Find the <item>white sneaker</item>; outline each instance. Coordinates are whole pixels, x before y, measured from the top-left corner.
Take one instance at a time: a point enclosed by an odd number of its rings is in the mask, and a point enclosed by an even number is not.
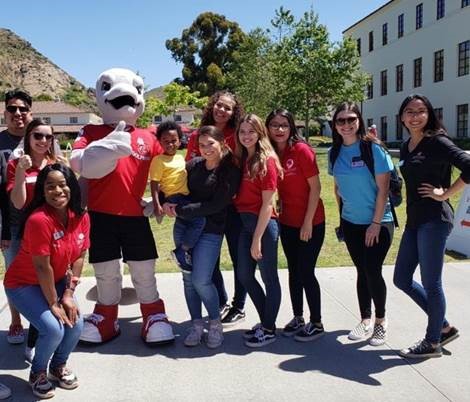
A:
[[[190,347],[196,346],[200,344],[201,342],[202,337],[204,329],[203,325],[198,323],[198,324],[194,323],[189,329],[188,331],[188,335],[186,337],[184,341],[184,345]]]
[[[353,340],[361,340],[366,338],[370,336],[372,331],[372,327],[370,323],[367,325],[363,322],[361,321],[348,335],[348,339]]]
[[[386,340],[387,327],[387,323],[385,321],[381,323],[377,323],[374,325],[373,334],[368,343],[372,346],[379,346],[384,344]]]
[[[206,343],[208,348],[213,349],[218,347],[222,345],[224,339],[223,334],[223,328],[221,323],[220,320],[215,320],[211,322],[210,323],[209,328],[207,336]]]

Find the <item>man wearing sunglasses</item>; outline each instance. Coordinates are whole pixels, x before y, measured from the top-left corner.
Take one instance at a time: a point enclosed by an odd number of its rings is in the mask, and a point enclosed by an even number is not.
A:
[[[0,163],[6,164],[12,152],[19,145],[32,118],[31,108],[32,104],[32,99],[30,95],[23,91],[19,90],[13,90],[5,93],[5,108],[4,115],[7,127],[8,128],[0,133],[0,151],[3,155],[0,159]],[[1,215],[2,219],[1,236],[1,241],[0,245],[3,251],[9,247],[11,238],[10,225],[9,202],[5,186],[5,181],[2,181],[0,188]],[[24,333],[19,314],[11,305],[12,324],[7,335],[7,339],[9,343],[15,344],[24,342]],[[1,166],[0,171],[6,171],[6,166]]]

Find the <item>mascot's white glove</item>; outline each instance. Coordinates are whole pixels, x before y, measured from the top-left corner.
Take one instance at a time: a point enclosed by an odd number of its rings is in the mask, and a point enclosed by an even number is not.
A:
[[[151,197],[145,197],[147,198],[143,198],[140,203],[143,208],[143,214],[144,216],[149,218],[153,216],[154,216],[154,207],[153,202]]]
[[[110,173],[114,170],[119,159],[131,155],[131,134],[125,131],[126,124],[124,121],[120,121],[114,130],[105,137],[100,140],[95,141],[90,144],[84,149],[76,150],[72,151],[70,162],[72,168],[86,178],[91,179],[95,179],[103,177]]]

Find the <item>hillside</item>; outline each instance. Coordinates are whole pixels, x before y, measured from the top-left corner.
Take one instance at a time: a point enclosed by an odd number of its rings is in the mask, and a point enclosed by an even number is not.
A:
[[[83,85],[47,58],[32,47],[30,43],[24,40],[10,30],[6,29],[0,28],[0,93],[15,88],[20,88],[26,90],[36,99],[51,100],[58,98],[68,103],[74,104],[76,106],[88,107],[94,105],[93,95],[87,91]]]

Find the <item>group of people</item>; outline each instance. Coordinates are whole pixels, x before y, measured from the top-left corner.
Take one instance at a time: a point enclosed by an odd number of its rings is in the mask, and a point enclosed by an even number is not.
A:
[[[150,179],[153,208],[158,222],[165,216],[175,218],[173,231],[175,247],[171,254],[182,271],[185,299],[192,322],[183,344],[192,348],[204,342],[211,349],[223,344],[223,328],[244,320],[246,296],[251,297],[260,321],[243,335],[247,347],[262,347],[276,341],[277,317],[281,301],[281,287],[278,276],[278,242],[280,238],[288,267],[292,319],[283,327],[282,334],[301,342],[312,341],[325,334],[321,312],[321,289],[314,270],[325,238],[325,214],[315,150],[298,134],[293,114],[284,109],[273,110],[264,121],[255,114],[246,114],[237,96],[227,91],[219,91],[210,98],[199,128],[190,137],[185,160],[177,153],[183,133],[174,122],[161,123],[156,132],[158,140],[146,159],[145,183]],[[117,138],[111,126],[105,133],[90,132],[78,139],[75,148],[83,159],[78,169],[76,152],[71,166],[88,180],[88,213],[83,207],[79,183],[66,161],[56,154],[52,127],[41,120],[31,120],[31,98],[19,91],[7,94],[5,116],[9,130],[0,134],[0,148],[13,150],[24,135],[22,150],[9,155],[1,154],[6,180],[2,202],[2,244],[7,268],[4,283],[13,316],[7,339],[13,344],[25,341],[19,312],[30,322],[27,353],[32,362],[30,380],[34,395],[44,399],[55,395],[51,381],[68,390],[78,386],[78,379],[65,363],[79,340],[93,342],[97,334],[101,342],[118,336],[117,307],[121,295],[113,287],[122,280],[119,270],[121,254],[130,267],[144,317],[142,336],[145,341],[173,341],[172,328],[152,326],[155,322],[170,326],[156,288],[153,268],[157,255],[155,245],[143,237],[149,230],[148,219],[133,220],[100,206],[118,201],[120,195],[112,192],[106,200],[90,198],[96,181],[113,170],[133,167],[119,163],[136,155],[127,150],[124,137],[119,137],[120,147],[129,153],[119,156],[102,176],[90,171],[92,153],[81,152],[89,142],[99,143],[111,135]],[[410,358],[441,357],[441,346],[459,337],[458,330],[445,319],[445,298],[441,281],[445,243],[452,227],[453,211],[448,199],[470,182],[470,157],[451,142],[427,97],[411,94],[400,106],[399,117],[411,136],[401,146],[399,167],[406,186],[407,220],[396,262],[393,282],[427,313],[428,323],[424,339],[399,353]],[[366,129],[359,107],[346,101],[337,107],[332,117],[333,145],[328,154],[329,174],[333,174],[344,240],[357,271],[357,294],[361,319],[348,335],[351,340],[369,339],[371,346],[383,345],[387,337],[386,300],[387,289],[381,268],[393,238],[394,220],[389,196],[390,176],[394,169],[391,157],[379,139]],[[88,247],[97,278],[99,299],[93,314],[83,319],[74,296]],[[234,272],[234,296],[230,304],[220,269],[220,249],[225,235]],[[120,230],[128,234],[121,246],[103,227],[117,237]],[[462,171],[458,179],[451,183],[452,165]],[[419,264],[422,284],[412,279]],[[304,293],[310,314],[304,319]],[[260,270],[262,284],[255,276],[256,267]],[[131,201],[121,207],[128,212]],[[207,325],[201,307],[208,315]],[[119,122],[117,132],[125,130]]]

